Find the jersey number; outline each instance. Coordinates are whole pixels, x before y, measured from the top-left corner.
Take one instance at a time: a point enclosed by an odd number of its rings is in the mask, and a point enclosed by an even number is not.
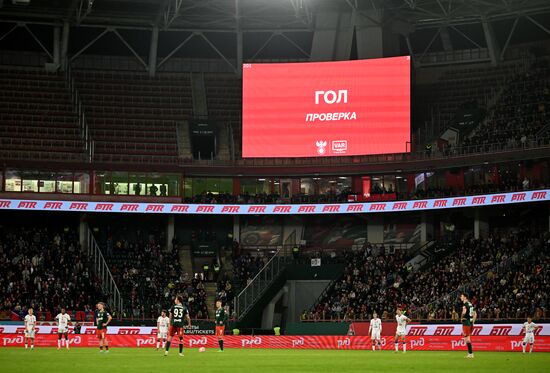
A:
[[[183,310],[178,308],[174,310],[174,317],[179,319],[183,317]]]

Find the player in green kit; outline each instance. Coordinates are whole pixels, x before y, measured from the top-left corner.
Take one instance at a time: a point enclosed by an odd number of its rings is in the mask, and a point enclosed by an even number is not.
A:
[[[105,303],[101,302],[97,304],[96,321],[96,333],[99,340],[99,346],[100,352],[103,352],[103,347],[105,347],[105,352],[109,353],[109,349],[107,337],[107,325],[111,322],[112,318],[110,314],[106,310]]]
[[[170,326],[169,337],[166,343],[166,348],[164,356],[167,356],[169,351],[171,342],[175,334],[177,334],[179,338],[179,355],[183,357],[183,347],[184,325],[184,320],[186,320],[189,327],[191,326],[191,322],[187,308],[183,304],[183,299],[179,294],[175,299],[172,307],[170,311]]]
[[[223,339],[225,330],[225,326],[227,322],[228,316],[226,310],[222,307],[222,303],[219,299],[216,302],[216,307],[215,320],[216,324],[215,329],[216,336],[218,337],[218,341],[221,353],[224,349],[224,341]]]
[[[471,336],[472,332],[477,316],[477,314],[472,304],[469,300],[467,294],[463,292],[460,296],[460,298],[463,304],[463,307],[461,315],[461,319],[463,326],[463,334],[468,350],[468,354],[465,358],[474,358],[473,350],[471,342]]]

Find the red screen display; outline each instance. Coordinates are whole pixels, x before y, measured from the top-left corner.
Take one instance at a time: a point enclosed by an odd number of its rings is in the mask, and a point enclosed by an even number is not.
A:
[[[315,157],[399,153],[408,151],[407,144],[410,140],[410,57],[401,57],[339,62],[265,64],[243,64],[243,111],[242,115],[243,137],[243,157]]]

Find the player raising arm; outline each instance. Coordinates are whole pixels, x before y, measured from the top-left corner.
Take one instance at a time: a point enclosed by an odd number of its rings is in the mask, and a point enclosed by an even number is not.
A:
[[[103,352],[103,347],[105,347],[105,352],[108,353],[109,351],[109,347],[107,337],[107,325],[111,322],[112,318],[110,314],[106,310],[105,304],[103,302],[97,303],[96,322],[97,328],[96,333],[99,340],[99,344],[100,352]]]
[[[525,336],[523,340],[522,345],[523,352],[525,355],[526,351],[526,347],[528,343],[530,345],[530,349],[529,353],[532,353],[535,339],[535,333],[537,329],[541,328],[541,326],[539,326],[532,322],[532,317],[528,317],[526,322],[524,323],[522,328],[525,332]]]
[[[461,319],[463,326],[463,332],[464,340],[466,344],[468,349],[468,353],[466,358],[474,358],[473,350],[471,342],[471,336],[472,332],[477,316],[477,314],[472,304],[469,300],[467,294],[463,292],[460,296],[460,298],[463,304],[463,307],[461,315]]]
[[[160,343],[162,342],[162,348],[165,348],[165,345],[167,340],[168,328],[170,324],[170,320],[167,316],[165,310],[162,310],[161,314],[162,315],[158,317],[157,322],[157,336],[156,349],[159,350]]]
[[[29,348],[27,347],[30,342],[31,350],[34,349],[34,342],[36,330],[36,316],[33,315],[33,308],[29,308],[28,310],[28,314],[26,315],[24,319],[25,339],[25,349]]]
[[[373,317],[370,322],[369,328],[369,332],[371,335],[372,346],[372,350],[375,351],[375,347],[377,346],[379,350],[381,350],[381,346],[380,341],[381,337],[382,325],[381,321],[378,317],[376,312],[373,312]]]
[[[215,304],[216,306],[215,320],[216,324],[215,329],[216,336],[218,337],[218,341],[220,349],[220,352],[224,350],[224,341],[223,339],[225,331],[225,326],[227,322],[228,316],[225,310],[222,306],[221,300],[217,300]]]
[[[177,334],[179,338],[179,355],[183,357],[183,347],[184,325],[184,320],[186,320],[189,327],[191,326],[191,322],[187,308],[183,304],[183,299],[179,294],[175,299],[172,307],[170,311],[170,328],[168,342],[167,340],[166,345],[165,356],[169,355],[168,354],[173,336]]]
[[[407,352],[406,351],[406,339],[405,341],[406,333],[406,324],[412,321],[409,318],[403,314],[402,308],[397,308],[396,312],[396,316],[397,326],[395,340],[395,352],[399,352],[399,338],[402,342],[403,353]]]
[[[67,314],[65,309],[63,307],[60,312],[55,318],[58,325],[58,345],[57,349],[59,350],[61,347],[62,338],[64,335],[66,349],[69,350],[69,341],[68,337],[69,327],[71,320],[70,315]]]

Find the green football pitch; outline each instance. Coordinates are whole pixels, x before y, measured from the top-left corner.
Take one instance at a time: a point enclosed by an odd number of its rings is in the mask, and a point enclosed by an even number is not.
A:
[[[113,348],[108,354],[100,353],[97,349],[85,348],[74,348],[69,351],[50,348],[38,348],[32,351],[19,348],[0,348],[0,373],[43,372],[58,373],[65,372],[78,373],[95,372],[119,373],[144,372],[186,372],[220,372],[224,373],[237,372],[253,373],[258,372],[288,373],[293,372],[408,372],[431,373],[518,372],[522,373],[539,372],[550,372],[550,353],[536,353],[524,355],[520,353],[497,353],[481,352],[476,354],[474,359],[464,359],[464,352],[438,352],[418,351],[403,353],[362,351],[304,350],[226,349],[222,354],[211,349],[201,353],[195,349],[191,350],[187,349],[184,357],[180,357],[176,348],[165,358],[161,352],[151,349],[121,349]]]

